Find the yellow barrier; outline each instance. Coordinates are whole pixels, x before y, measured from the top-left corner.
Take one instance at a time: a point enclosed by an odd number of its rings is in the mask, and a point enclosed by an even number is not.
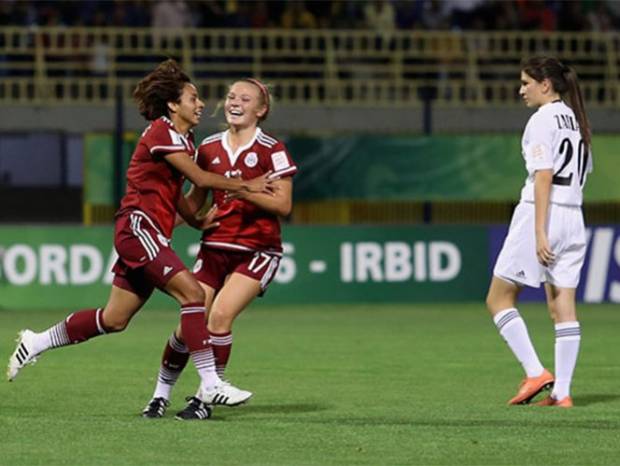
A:
[[[0,99],[1,103],[32,104],[110,104],[119,85],[125,98],[129,98],[137,81],[165,57],[175,57],[195,79],[206,99],[218,99],[232,80],[242,76],[260,77],[271,83],[281,104],[348,106],[385,106],[408,107],[421,105],[421,96],[430,90],[439,106],[452,107],[509,106],[518,105],[518,67],[522,57],[543,53],[554,54],[574,65],[578,70],[589,107],[617,107],[620,103],[620,33],[572,32],[462,32],[396,31],[382,34],[371,31],[345,30],[222,30],[192,29],[157,31],[146,28],[44,28],[0,27]]]

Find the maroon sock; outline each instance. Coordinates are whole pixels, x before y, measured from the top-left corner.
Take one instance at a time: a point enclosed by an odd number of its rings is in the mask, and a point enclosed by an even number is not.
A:
[[[183,337],[189,353],[205,350],[209,348],[209,335],[205,323],[205,308],[203,303],[191,303],[181,306],[181,326]]]
[[[231,353],[232,343],[232,332],[218,333],[210,332],[210,341],[215,358],[216,370],[219,376],[222,377],[224,373]]]
[[[70,342],[73,344],[81,343],[99,335],[106,333],[101,319],[102,309],[88,309],[84,310],[78,311],[68,316],[65,320],[66,331]]]
[[[162,357],[162,366],[172,371],[181,372],[185,367],[189,358],[189,354],[185,345],[177,339],[174,333],[166,343]]]

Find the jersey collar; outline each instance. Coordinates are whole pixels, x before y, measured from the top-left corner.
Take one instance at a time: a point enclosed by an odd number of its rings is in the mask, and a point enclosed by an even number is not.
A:
[[[228,138],[230,131],[228,130],[225,131],[222,138],[222,145],[228,156],[230,163],[231,167],[234,166],[239,156],[246,150],[252,146],[255,142],[257,138],[262,132],[261,127],[257,127],[253,136],[249,142],[243,146],[240,146],[234,153],[228,143]]]
[[[184,135],[180,133],[174,125],[174,123],[169,118],[165,116],[161,116],[160,119],[166,123],[169,127],[183,137],[186,138],[193,134],[193,130],[191,127],[188,131],[187,134]]]

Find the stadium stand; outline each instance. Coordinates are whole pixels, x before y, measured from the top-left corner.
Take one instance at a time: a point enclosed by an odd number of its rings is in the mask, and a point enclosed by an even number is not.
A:
[[[242,76],[258,76],[272,83],[279,101],[284,104],[416,106],[431,95],[440,106],[520,106],[514,73],[523,56],[545,52],[560,54],[566,61],[579,69],[586,99],[590,107],[618,107],[620,97],[620,35],[611,32],[421,31],[394,31],[386,35],[367,30],[199,29],[170,29],[163,33],[147,28],[40,27],[35,29],[11,26],[0,28],[0,100],[4,103],[36,103],[108,104],[112,102],[116,86],[122,87],[124,98],[129,98],[135,82],[165,56],[174,56],[195,77],[206,99],[217,98],[230,81]]]
[[[63,164],[80,151],[68,148],[83,143],[75,134],[113,130],[113,105],[118,89],[127,104],[136,82],[164,57],[175,57],[199,84],[201,95],[211,104],[221,97],[231,80],[251,75],[266,80],[272,87],[279,108],[272,123],[285,134],[370,131],[377,134],[430,133],[420,117],[431,102],[439,132],[512,132],[522,127],[525,113],[518,95],[517,71],[522,57],[542,53],[556,54],[579,70],[580,80],[597,134],[616,131],[615,116],[620,103],[620,3],[612,1],[579,2],[507,1],[322,1],[318,2],[174,1],[101,1],[77,2],[5,1],[0,3],[0,101],[14,115],[0,126],[3,132],[44,131],[61,132],[57,159]],[[510,202],[459,204],[421,200],[375,205],[367,201],[299,202],[292,219],[297,222],[353,223],[374,222],[504,222],[511,212]],[[616,203],[589,207],[595,217],[605,221],[619,219]],[[62,198],[75,197],[81,186],[79,176],[57,182],[71,191]],[[114,206],[104,205],[102,215],[96,215],[98,205],[92,205],[93,216],[107,222]],[[129,115],[126,128],[134,132],[144,122]],[[15,177],[3,176],[0,185],[15,186]],[[64,120],[73,122],[69,128],[57,126]]]

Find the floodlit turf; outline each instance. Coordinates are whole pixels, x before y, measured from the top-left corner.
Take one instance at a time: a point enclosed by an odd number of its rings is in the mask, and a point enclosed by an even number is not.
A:
[[[114,465],[262,464],[266,465],[329,464],[516,464],[618,464],[620,460],[620,368],[618,352],[620,309],[616,306],[580,306],[583,345],[573,387],[575,409],[569,410],[504,405],[516,390],[522,372],[480,305],[277,306],[273,308],[263,305],[253,307],[238,321],[229,376],[239,386],[256,392],[250,404],[236,408],[217,408],[213,420],[192,422],[174,421],[174,412],[183,406],[183,397],[194,392],[198,377],[189,369],[176,388],[171,409],[164,420],[144,420],[138,415],[151,394],[162,347],[176,320],[176,311],[142,311],[125,333],[96,339],[83,345],[47,352],[35,366],[26,368],[14,383],[0,382],[0,465]],[[15,333],[25,325],[41,330],[64,316],[58,312],[13,312],[0,310],[0,356],[4,364],[12,350]],[[544,363],[553,370],[553,329],[542,306],[529,305],[521,308]]]

